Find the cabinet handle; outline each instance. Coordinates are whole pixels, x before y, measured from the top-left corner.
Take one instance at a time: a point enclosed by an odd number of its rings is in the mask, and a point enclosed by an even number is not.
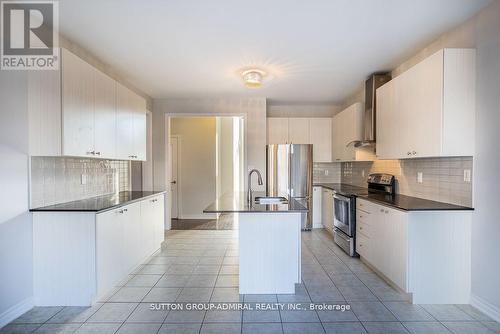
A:
[[[101,154],[101,152],[95,152],[95,154],[100,156]]]
[[[417,153],[418,152],[414,151],[413,150],[412,155],[416,155]]]
[[[410,150],[409,152],[408,150],[407,155],[410,156],[411,154]]]
[[[363,227],[360,227],[360,230],[363,230]]]
[[[95,151],[89,151],[85,153],[88,155],[95,155],[96,154]]]

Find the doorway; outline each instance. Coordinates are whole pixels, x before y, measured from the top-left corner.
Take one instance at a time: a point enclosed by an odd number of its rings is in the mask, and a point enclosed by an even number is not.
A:
[[[236,116],[218,117],[192,116],[177,116],[169,118],[168,125],[170,173],[171,229],[233,229],[237,227],[232,218],[224,215],[208,214],[202,212],[205,208],[219,197],[244,190],[245,153],[244,148],[244,118]]]

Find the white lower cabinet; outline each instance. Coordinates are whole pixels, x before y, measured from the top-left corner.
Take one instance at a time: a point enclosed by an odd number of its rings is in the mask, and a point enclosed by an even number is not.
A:
[[[403,211],[395,209],[358,198],[356,208],[356,251],[361,257],[363,261],[367,262],[393,284],[405,292],[411,294],[413,303],[445,304],[467,303],[470,291],[470,233],[471,213],[467,211]]]
[[[34,264],[34,293],[36,306],[89,306],[109,294],[116,285],[125,279],[130,272],[161,247],[164,237],[164,195],[160,194],[114,209],[97,214],[85,212],[33,212]]]
[[[327,229],[330,233],[333,233],[334,209],[333,198],[333,191],[329,189],[323,188],[322,189],[322,224],[326,230]]]
[[[314,186],[313,189],[313,207],[312,216],[313,224],[313,228],[321,228],[322,226],[322,187],[320,186]]]

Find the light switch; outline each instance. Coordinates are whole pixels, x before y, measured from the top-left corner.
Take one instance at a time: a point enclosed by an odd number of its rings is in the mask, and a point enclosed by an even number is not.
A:
[[[81,174],[81,185],[85,185],[87,182],[87,175],[85,174]]]
[[[417,182],[419,183],[423,183],[423,173],[421,172],[417,172]]]
[[[467,169],[465,169],[464,172],[464,182],[470,183],[471,181],[471,170]]]

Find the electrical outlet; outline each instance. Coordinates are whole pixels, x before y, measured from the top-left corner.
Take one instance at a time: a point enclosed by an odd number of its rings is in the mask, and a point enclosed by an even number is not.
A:
[[[471,170],[467,169],[465,169],[464,172],[464,182],[470,183],[471,181]]]
[[[423,173],[421,172],[417,172],[417,182],[419,183],[423,183]]]
[[[328,169],[325,169],[324,171],[324,175],[327,176],[329,175],[329,173]]]
[[[81,174],[81,185],[85,185],[87,182],[87,175],[85,174]]]

